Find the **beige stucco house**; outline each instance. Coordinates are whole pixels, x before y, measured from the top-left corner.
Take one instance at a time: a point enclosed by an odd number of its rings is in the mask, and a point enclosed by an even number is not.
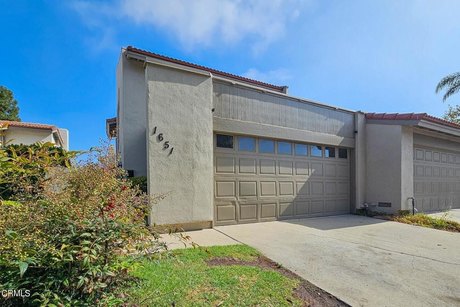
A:
[[[19,144],[30,145],[39,142],[44,143],[49,142],[54,144],[67,150],[69,149],[69,134],[67,129],[58,128],[52,125],[33,123],[12,121],[0,120],[0,145],[5,144]]]
[[[460,207],[460,126],[425,114],[376,114],[350,110],[288,95],[286,86],[276,86],[134,48],[128,47],[122,50],[117,70],[117,117],[107,122],[108,134],[117,136],[117,148],[123,167],[135,176],[147,176],[150,195],[168,193],[168,197],[153,207],[149,222],[159,224],[179,224],[186,228],[210,227],[217,225],[258,222],[284,219],[349,213],[366,206],[377,211],[393,212],[412,209],[412,197],[418,211],[434,211]]]

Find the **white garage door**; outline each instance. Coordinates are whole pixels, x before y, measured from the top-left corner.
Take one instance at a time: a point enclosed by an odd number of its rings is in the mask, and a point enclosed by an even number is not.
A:
[[[215,147],[214,162],[214,200],[215,224],[219,225],[254,222],[267,221],[288,218],[342,214],[350,212],[350,154],[348,149],[328,146],[319,146],[286,141],[251,137],[217,134],[214,138]]]
[[[416,200],[416,208],[420,211],[434,211],[445,210],[451,208],[460,208],[460,153],[450,152],[434,148],[414,147],[414,196]]]

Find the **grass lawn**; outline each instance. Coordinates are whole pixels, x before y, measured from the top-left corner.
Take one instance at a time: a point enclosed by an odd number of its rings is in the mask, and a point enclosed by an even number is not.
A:
[[[294,297],[293,290],[298,286],[299,281],[287,277],[275,271],[254,266],[240,265],[210,265],[206,262],[214,258],[231,258],[248,262],[255,261],[259,255],[257,251],[245,245],[231,245],[202,248],[175,250],[171,256],[156,260],[145,260],[131,275],[140,278],[140,282],[128,290],[129,299],[130,303],[146,306],[188,306],[193,305],[197,306],[206,305],[220,306],[251,305],[263,305],[280,306],[302,305],[302,301]]]
[[[138,280],[126,290],[128,305],[145,306],[307,306],[317,302],[321,306],[346,306],[346,304],[287,270],[279,266],[252,248],[244,245],[231,245],[202,248],[174,250],[171,255],[152,260],[144,260],[139,267],[131,273]]]
[[[395,216],[391,218],[394,221],[431,228],[444,230],[456,232],[460,232],[460,223],[453,221],[447,219],[442,217],[432,217],[425,214],[414,214],[416,215],[411,215]]]

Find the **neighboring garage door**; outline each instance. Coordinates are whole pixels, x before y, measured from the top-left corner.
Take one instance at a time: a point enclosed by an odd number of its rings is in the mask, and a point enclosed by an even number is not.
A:
[[[434,211],[445,210],[451,208],[460,208],[460,153],[450,152],[433,148],[415,147],[414,150],[414,196],[416,200],[416,208],[420,211]]]
[[[217,134],[214,138],[215,149],[214,160],[214,196],[214,213],[216,225],[269,221],[273,220],[350,213],[350,154],[348,149],[328,146],[311,145],[279,140],[240,136]]]

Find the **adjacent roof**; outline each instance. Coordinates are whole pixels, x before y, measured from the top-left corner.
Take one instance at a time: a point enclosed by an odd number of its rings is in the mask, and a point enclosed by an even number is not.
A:
[[[5,126],[10,127],[8,126],[15,127],[21,127],[25,128],[42,129],[51,130],[53,131],[57,130],[57,127],[52,125],[43,124],[26,122],[21,122],[4,120],[0,120],[0,126]]]
[[[34,129],[38,129],[49,130],[58,137],[61,146],[63,146],[64,142],[62,138],[61,133],[57,127],[53,125],[25,122],[12,121],[4,120],[0,120],[0,128],[4,128],[8,129],[10,127],[29,128]]]
[[[366,113],[366,119],[371,120],[387,120],[385,121],[392,120],[413,120],[418,121],[423,120],[434,123],[454,128],[460,129],[460,124],[455,123],[439,118],[430,115],[426,113]]]
[[[106,133],[109,138],[112,138],[117,136],[117,118],[115,117],[111,118],[106,119]]]
[[[286,93],[287,86],[279,86],[259,81],[236,75],[214,69],[196,64],[161,55],[159,54],[143,50],[130,46],[128,46],[126,50],[131,52],[150,57],[168,62],[185,66],[209,72],[215,75],[251,84],[282,93]]]

